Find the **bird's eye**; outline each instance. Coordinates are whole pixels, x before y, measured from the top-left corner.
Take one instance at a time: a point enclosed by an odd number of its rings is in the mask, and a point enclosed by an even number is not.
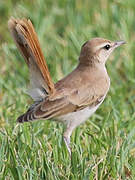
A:
[[[104,49],[109,50],[111,46],[108,44],[105,46],[104,45]]]

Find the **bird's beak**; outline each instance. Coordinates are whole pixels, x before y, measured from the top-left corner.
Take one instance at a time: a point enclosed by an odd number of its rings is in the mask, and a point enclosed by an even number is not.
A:
[[[126,44],[126,42],[124,41],[116,41],[115,40],[114,45],[115,48],[120,46],[124,44]]]

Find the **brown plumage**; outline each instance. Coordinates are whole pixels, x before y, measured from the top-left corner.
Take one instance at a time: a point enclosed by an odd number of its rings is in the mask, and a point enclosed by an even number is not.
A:
[[[55,118],[56,122],[57,120],[66,124],[67,128],[64,134],[64,139],[69,152],[71,155],[70,146],[70,136],[74,128],[83,122],[94,113],[99,106],[103,101],[109,89],[110,84],[110,80],[105,67],[105,63],[107,59],[113,50],[117,47],[124,43],[124,41],[111,42],[111,41],[101,38],[94,38],[83,45],[81,51],[79,58],[79,63],[75,70],[74,70],[68,75],[66,77],[54,84],[53,83],[49,72],[42,52],[40,46],[37,36],[35,32],[32,24],[30,20],[22,19],[22,20],[11,18],[8,24],[9,28],[18,48],[22,54],[29,68],[30,74],[30,78],[31,90],[29,90],[29,93],[35,102],[28,110],[27,112],[19,117],[17,121],[21,123],[35,120],[40,119],[46,119]]]

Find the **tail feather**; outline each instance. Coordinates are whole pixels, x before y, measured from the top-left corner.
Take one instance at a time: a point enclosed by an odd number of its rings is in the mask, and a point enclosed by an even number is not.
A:
[[[29,68],[30,74],[30,83],[31,89],[29,92],[29,93],[34,100],[40,100],[47,96],[51,95],[55,90],[53,81],[52,81],[47,65],[41,49],[40,46],[37,36],[37,35],[32,24],[30,20],[24,19],[19,20],[21,19],[10,18],[9,23],[8,21],[8,26],[12,36],[17,46],[24,58]]]
[[[21,123],[26,122],[32,121],[38,118],[34,116],[34,109],[42,102],[40,101],[36,101],[35,103],[30,106],[26,113],[23,114],[17,118],[17,122]]]
[[[29,122],[34,120],[35,118],[34,119],[33,114],[27,113],[26,115],[26,113],[22,115],[17,118],[17,122],[21,123],[25,122]]]
[[[26,114],[24,114],[22,115],[17,118],[17,122],[21,123],[26,122],[28,122],[28,119],[26,118]]]
[[[33,110],[28,110],[28,111],[17,118],[17,122],[21,123],[28,122],[38,119],[34,116]]]

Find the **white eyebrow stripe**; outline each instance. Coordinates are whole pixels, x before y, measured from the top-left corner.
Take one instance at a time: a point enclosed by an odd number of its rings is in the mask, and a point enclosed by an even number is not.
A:
[[[106,43],[103,43],[99,45],[97,45],[95,49],[97,50],[101,48],[102,48],[108,44],[111,46],[112,45],[108,42],[104,42]]]

